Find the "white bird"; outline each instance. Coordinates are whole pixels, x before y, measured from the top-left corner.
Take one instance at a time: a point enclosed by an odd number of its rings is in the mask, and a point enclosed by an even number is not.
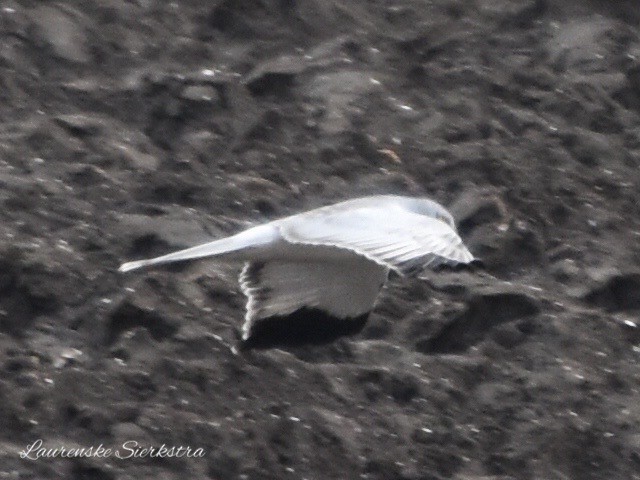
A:
[[[428,268],[472,263],[474,258],[457,233],[452,215],[441,205],[431,199],[385,195],[359,198],[319,208],[253,227],[238,234],[151,259],[133,261],[120,266],[119,271],[125,272],[139,268],[168,263],[212,257],[222,261],[245,261],[239,280],[242,291],[248,298],[242,336],[245,343],[261,346],[260,336],[268,337],[273,329],[283,328],[288,331],[277,333],[285,344],[299,336],[305,341],[313,341],[313,336],[330,340],[343,334],[358,332],[364,325],[391,270],[403,276],[416,275]],[[314,325],[311,337],[307,335],[310,325]]]

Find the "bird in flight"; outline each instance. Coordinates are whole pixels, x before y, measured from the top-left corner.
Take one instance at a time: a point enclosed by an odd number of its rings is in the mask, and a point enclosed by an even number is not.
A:
[[[242,330],[242,340],[245,347],[263,347],[332,341],[342,335],[358,333],[363,327],[391,270],[402,276],[418,276],[427,269],[468,264],[475,260],[457,233],[453,217],[442,205],[430,199],[382,195],[354,199],[304,212],[250,228],[240,233],[155,258],[128,262],[119,267],[120,272],[169,263],[208,258],[228,262],[245,262],[239,279],[242,292],[247,296],[246,314]]]

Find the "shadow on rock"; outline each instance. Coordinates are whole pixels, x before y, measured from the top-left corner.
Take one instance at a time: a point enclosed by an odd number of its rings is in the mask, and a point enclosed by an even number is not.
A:
[[[489,291],[482,293],[477,293],[470,298],[464,311],[457,316],[432,338],[419,341],[416,346],[417,350],[426,353],[452,353],[464,351],[480,341],[493,328],[503,323],[510,322],[528,316],[536,314],[541,310],[536,300],[525,294],[517,292]]]

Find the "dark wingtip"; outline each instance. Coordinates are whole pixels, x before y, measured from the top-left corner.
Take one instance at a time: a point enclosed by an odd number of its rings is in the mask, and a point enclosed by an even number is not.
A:
[[[238,350],[243,351],[254,349],[264,349],[282,347],[299,347],[307,345],[319,345],[333,342],[343,336],[358,334],[364,327],[371,312],[352,318],[339,318],[318,309],[304,307],[289,315],[269,317],[256,322],[252,327],[249,338],[238,343]]]
[[[486,266],[482,260],[476,258],[468,263],[458,263],[453,265],[443,264],[437,267],[435,271],[457,272],[468,271],[473,272],[486,270]]]
[[[468,265],[468,266],[472,271],[481,270],[483,271],[486,270],[486,265],[485,263],[482,259],[476,258],[475,259],[471,261]]]

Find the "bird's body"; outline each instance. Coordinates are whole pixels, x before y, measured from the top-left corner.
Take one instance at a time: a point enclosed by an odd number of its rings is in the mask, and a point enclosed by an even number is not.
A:
[[[297,336],[306,330],[305,319],[325,316],[332,321],[325,321],[328,338],[333,338],[332,332],[339,336],[342,326],[348,333],[364,324],[391,269],[403,276],[419,273],[427,268],[471,263],[474,259],[456,232],[453,218],[445,208],[432,200],[397,196],[376,196],[355,199],[312,210],[254,227],[234,235],[156,258],[125,263],[119,269],[123,272],[147,266],[212,257],[221,261],[237,261],[246,262],[240,277],[241,289],[248,299],[242,340],[249,341],[268,326],[293,316],[295,320],[286,327],[297,331]]]

